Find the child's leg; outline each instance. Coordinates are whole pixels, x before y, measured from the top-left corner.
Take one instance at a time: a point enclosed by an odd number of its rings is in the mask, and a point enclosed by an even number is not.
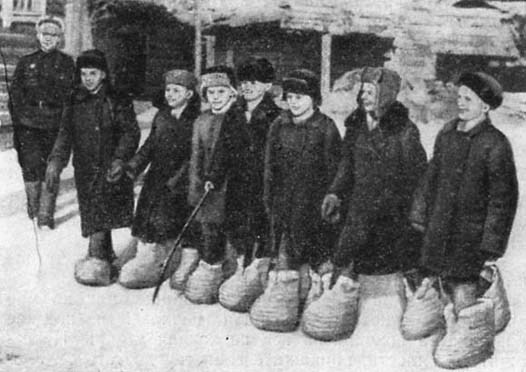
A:
[[[209,264],[213,265],[218,263],[224,259],[226,242],[226,237],[221,225],[217,224],[203,223],[202,226],[202,233],[203,241],[201,249],[201,258]]]

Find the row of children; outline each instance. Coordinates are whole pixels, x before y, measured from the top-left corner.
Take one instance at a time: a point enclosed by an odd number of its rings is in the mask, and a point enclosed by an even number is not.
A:
[[[452,369],[479,363],[492,355],[495,332],[503,329],[510,317],[497,266],[486,264],[504,254],[517,206],[517,182],[513,156],[508,140],[491,122],[487,113],[502,103],[502,87],[485,73],[465,73],[459,78],[459,118],[445,125],[437,138],[432,159],[428,165],[417,127],[409,120],[407,108],[396,100],[402,80],[396,72],[383,68],[362,68],[358,109],[347,118],[343,143],[333,120],[320,111],[320,86],[317,76],[307,69],[290,72],[281,83],[288,110],[279,110],[268,93],[275,78],[273,66],[263,58],[251,58],[238,68],[239,89],[232,69],[222,66],[208,68],[198,81],[190,72],[175,69],[164,74],[165,100],[154,119],[150,134],[137,153],[140,134],[131,103],[114,93],[107,79],[108,69],[104,54],[95,50],[84,52],[76,62],[82,84],[72,93],[46,170],[46,185],[53,191],[72,151],[83,236],[89,237],[88,256],[75,264],[76,281],[90,285],[107,285],[117,280],[127,288],[154,287],[161,273],[160,268],[193,206],[208,192],[192,231],[179,246],[169,271],[170,284],[193,303],[220,303],[230,310],[249,312],[252,323],[261,330],[292,331],[301,323],[305,333],[323,341],[350,337],[359,315],[359,275],[404,274],[406,304],[400,328],[405,339],[419,339],[439,331],[444,334],[433,353],[436,364]],[[132,225],[132,235],[139,240],[136,256],[122,266],[116,265],[110,230]],[[149,166],[134,215],[133,181]],[[210,108],[200,112],[201,97]]]

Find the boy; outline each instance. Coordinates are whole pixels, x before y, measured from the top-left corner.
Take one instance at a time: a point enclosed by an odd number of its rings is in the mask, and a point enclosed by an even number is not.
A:
[[[140,133],[131,101],[115,94],[108,80],[108,68],[104,54],[97,50],[89,50],[82,53],[77,60],[77,70],[80,77],[81,85],[75,89],[63,116],[60,131],[50,156],[46,173],[46,187],[54,191],[58,184],[61,171],[68,163],[71,151],[80,212],[82,236],[89,237],[88,256],[75,264],[75,278],[80,284],[99,286],[110,285],[117,277],[116,268],[111,264],[115,257],[112,245],[111,230],[132,225],[134,200],[133,191],[133,182],[127,177],[122,177],[125,163],[135,154],[140,138]]]

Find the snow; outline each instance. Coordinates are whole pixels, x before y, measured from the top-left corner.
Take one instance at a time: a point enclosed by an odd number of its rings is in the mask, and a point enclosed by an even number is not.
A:
[[[396,371],[405,372],[440,371],[432,362],[433,338],[410,342],[402,340],[398,328],[401,306],[396,294],[399,289],[396,275],[375,278],[362,277],[361,315],[356,330],[350,339],[332,343],[313,341],[299,331],[286,334],[263,332],[252,326],[247,315],[230,312],[217,305],[193,305],[165,284],[154,306],[151,302],[152,290],[127,290],[116,284],[106,288],[93,288],[78,285],[73,278],[73,263],[87,253],[87,240],[81,238],[75,191],[70,167],[63,172],[61,193],[58,200],[57,220],[59,224],[54,231],[39,231],[43,265],[39,273],[31,222],[26,218],[23,185],[14,150],[0,152],[0,174],[2,187],[0,191],[0,372],[37,371],[47,372],[188,371]],[[496,337],[495,357],[469,371],[526,371],[526,360],[524,356],[526,313],[526,256],[521,245],[526,238],[524,201],[521,196],[516,221],[505,257],[499,261],[512,307],[512,319],[507,329]],[[526,174],[526,138],[522,122],[518,121],[502,125],[507,119],[497,112],[495,122],[511,140],[517,163],[521,190],[525,190]],[[430,152],[440,124],[419,125],[426,150]],[[129,241],[129,230],[123,229],[114,232],[114,246],[121,251]]]

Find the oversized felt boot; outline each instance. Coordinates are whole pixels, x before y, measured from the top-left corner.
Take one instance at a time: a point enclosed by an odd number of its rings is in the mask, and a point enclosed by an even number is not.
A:
[[[406,306],[401,319],[400,328],[403,338],[407,340],[417,340],[429,336],[439,329],[444,327],[444,320],[443,315],[444,307],[444,303],[430,278],[425,278],[417,289],[414,292],[404,277],[404,283],[406,294]]]
[[[250,310],[250,319],[254,326],[263,330],[281,332],[289,332],[294,330],[297,326],[299,318],[299,275],[298,271],[288,270],[270,271],[267,286],[263,294],[255,301]]]
[[[302,329],[305,334],[315,339],[325,341],[334,341],[350,337],[354,330],[356,325],[359,313],[359,290],[360,286],[358,282],[341,274],[338,278],[332,289],[327,288],[331,274],[326,274],[323,281],[326,285],[321,296],[310,304],[304,311],[302,319]]]
[[[119,283],[126,288],[134,289],[149,288],[154,287],[158,283],[161,273],[162,265],[167,255],[164,244],[150,243],[145,243],[139,242],[136,257],[122,267],[119,278]]]
[[[197,304],[212,304],[217,302],[218,298],[219,288],[223,280],[222,263],[212,265],[202,260],[200,260],[198,265],[194,272],[189,277],[185,289],[185,297],[190,301]]]
[[[491,264],[493,265],[486,265],[481,274],[481,279],[485,281],[489,284],[489,288],[484,292],[483,297],[493,300],[495,313],[495,331],[498,333],[504,330],[511,319],[511,315],[509,303],[503,280],[497,265]]]
[[[230,310],[240,312],[247,312],[253,303],[264,291],[264,278],[267,274],[270,262],[270,258],[258,258],[252,261],[246,269],[243,269],[243,257],[239,257],[238,262],[237,269],[234,275],[232,276],[221,285],[219,292],[219,301],[222,306]]]
[[[185,287],[187,280],[189,276],[196,268],[198,264],[199,260],[199,254],[197,249],[191,248],[183,248],[181,252],[181,257],[179,265],[170,279],[170,287],[176,290],[183,291]]]
[[[455,313],[453,304],[447,305],[444,311],[444,315],[446,320],[446,331],[445,335],[439,342],[434,350],[433,357],[435,362],[439,367],[451,369],[471,367],[485,361],[493,355],[494,351],[495,324],[494,315],[494,305],[491,299],[481,298],[474,304],[460,310],[457,317]]]
[[[38,223],[39,227],[47,227],[54,230],[55,224],[54,215],[55,213],[56,201],[59,190],[57,186],[54,191],[49,191],[47,187],[43,183],[40,199],[40,206],[38,216]]]
[[[328,284],[327,280],[330,280],[330,274],[325,274],[323,279],[317,272],[311,269],[309,275],[310,273],[310,287],[305,303],[305,308],[308,308],[310,304],[320,298],[325,288],[328,288]]]
[[[88,255],[87,257],[78,261],[75,265],[74,274],[76,281],[83,285],[96,286],[106,286],[111,284],[117,279],[117,269],[111,264],[115,257],[112,245],[110,231],[93,233],[90,237]]]
[[[38,216],[40,204],[41,186],[40,180],[35,182],[26,182],[24,183],[27,200],[27,211],[29,219],[33,219]]]

